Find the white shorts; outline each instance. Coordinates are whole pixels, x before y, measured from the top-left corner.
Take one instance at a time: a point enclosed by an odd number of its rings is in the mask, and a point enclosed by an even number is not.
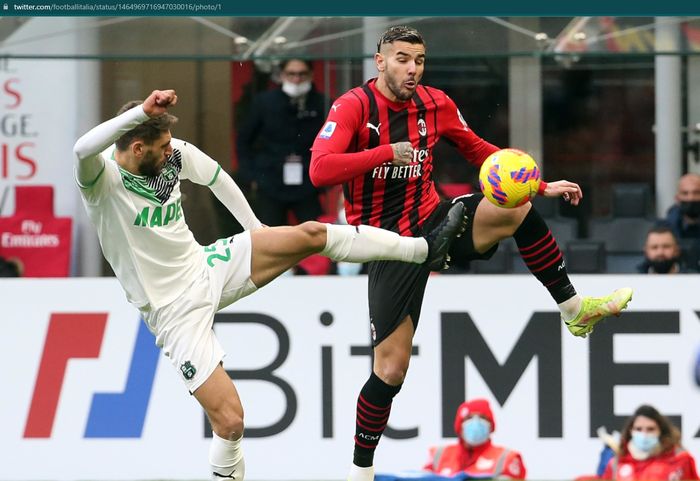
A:
[[[246,231],[233,237],[217,240],[214,244],[204,247],[204,265],[199,275],[175,301],[159,309],[141,312],[149,328],[156,337],[156,343],[175,367],[191,394],[203,384],[221,362],[225,354],[212,329],[214,316],[218,310],[254,292],[257,288],[250,279],[252,248],[250,232]]]

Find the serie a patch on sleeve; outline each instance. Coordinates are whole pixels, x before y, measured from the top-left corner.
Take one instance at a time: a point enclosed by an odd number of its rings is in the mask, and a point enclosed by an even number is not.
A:
[[[328,121],[325,125],[321,131],[319,135],[319,138],[324,139],[330,139],[334,132],[336,127],[336,122],[330,121]]]

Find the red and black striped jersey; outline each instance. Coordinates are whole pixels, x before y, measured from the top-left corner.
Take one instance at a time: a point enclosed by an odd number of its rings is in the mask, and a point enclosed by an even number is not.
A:
[[[443,135],[474,165],[480,166],[487,157],[499,148],[482,139],[470,129],[453,101],[441,90],[419,85],[410,101],[394,103],[378,91],[374,79],[362,86],[352,89],[334,102],[324,125],[313,143],[310,171],[311,180],[316,186],[343,184],[347,221],[353,225],[364,224],[388,229],[404,235],[417,235],[423,223],[438,205],[439,199],[433,180],[433,148]],[[405,166],[392,166],[393,152],[390,144],[409,140],[413,146],[413,162]]]

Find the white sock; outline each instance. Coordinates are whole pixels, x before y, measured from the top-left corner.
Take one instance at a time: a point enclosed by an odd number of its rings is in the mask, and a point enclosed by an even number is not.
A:
[[[348,481],[374,481],[374,466],[366,467],[359,467],[352,463],[350,470]]]
[[[365,262],[373,260],[393,260],[417,263],[421,263],[426,260],[428,253],[428,244],[424,238],[405,237],[393,232],[378,228],[364,225],[356,226],[345,225],[325,224],[327,228],[327,243],[321,254],[336,261],[357,262]]]
[[[216,433],[212,433],[213,435],[209,452],[209,460],[213,473],[217,473],[219,476],[212,476],[212,480],[228,480],[243,481],[245,473],[245,464],[241,447],[241,443],[242,437],[236,440],[232,441],[221,438]]]
[[[565,322],[574,319],[579,313],[581,308],[582,302],[580,295],[576,294],[576,295],[561,303],[558,306],[560,310],[562,318]]]

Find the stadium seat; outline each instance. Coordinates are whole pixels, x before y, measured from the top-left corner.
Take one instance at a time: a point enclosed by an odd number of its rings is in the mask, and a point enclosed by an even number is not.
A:
[[[452,199],[474,192],[473,188],[470,184],[466,183],[440,183],[435,185],[438,191],[442,198],[448,199]]]
[[[565,253],[566,268],[569,273],[584,273],[588,274],[595,273],[602,273],[606,272],[606,260],[604,244],[600,241],[580,240],[572,240],[567,243]]]
[[[544,219],[545,220],[562,251],[568,242],[578,239],[578,222],[574,219],[556,215],[553,217]],[[511,238],[503,242],[508,242],[511,244],[512,260],[512,271],[515,273],[528,273],[529,270],[523,261],[521,257],[515,241]],[[538,206],[538,212],[542,213]]]
[[[591,240],[603,241],[607,252],[612,253],[638,254],[642,252],[644,246],[647,233],[654,224],[653,220],[645,218],[598,218],[590,221],[590,236]]]
[[[542,196],[536,196],[531,202],[543,218],[549,218],[554,217],[559,215],[559,199],[555,198],[550,198]]]
[[[651,190],[649,185],[644,183],[622,183],[620,184],[613,184],[612,189],[612,208],[611,213],[613,217],[618,218],[622,217],[627,218],[639,217],[644,218],[648,218],[652,216],[652,205]]]
[[[644,255],[640,253],[635,254],[633,253],[607,253],[606,258],[606,265],[607,273],[616,274],[638,273],[638,267],[644,260]]]
[[[606,268],[608,273],[637,273],[637,267],[643,260],[643,250],[647,233],[656,224],[651,211],[652,202],[651,189],[648,184],[636,183],[614,184],[612,188],[611,211],[611,217],[592,219],[589,223],[590,240],[604,242],[606,257]]]
[[[601,241],[605,244],[607,273],[633,273],[637,271],[636,267],[643,259],[643,250],[647,232],[654,224],[654,220],[643,218],[622,218],[593,219],[590,223],[590,240]]]

